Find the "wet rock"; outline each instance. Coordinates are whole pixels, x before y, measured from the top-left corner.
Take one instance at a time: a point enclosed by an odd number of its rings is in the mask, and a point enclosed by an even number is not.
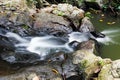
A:
[[[9,15],[5,13],[4,15],[0,14],[1,15],[0,22],[0,27],[1,27],[9,31],[17,33],[22,36],[30,35],[32,32],[30,32],[31,30],[31,28],[33,21],[32,17],[31,19],[27,12],[21,13],[23,12],[19,13],[15,14],[17,13],[12,13],[12,11]]]
[[[0,35],[0,52],[9,51],[14,51],[15,50],[15,46],[14,45],[7,37],[3,36]]]
[[[82,75],[82,72],[80,70],[78,66],[78,65],[75,65],[72,63],[72,56],[71,56],[71,53],[68,53],[68,54],[59,53],[59,54],[57,54],[56,53],[51,57],[51,59],[49,58],[49,60],[51,64],[55,64],[55,63],[61,67],[56,66],[53,65],[54,67],[62,75],[63,78],[67,79],[68,78],[72,76],[78,75],[82,77],[83,75]],[[58,55],[60,55],[58,56]],[[56,55],[55,54],[56,54]],[[55,56],[54,56],[55,55]]]
[[[24,80],[28,79],[28,80],[32,78],[34,78],[38,79],[38,78],[43,80],[45,80],[43,79],[48,80],[46,79],[55,80],[59,79],[62,80],[64,77],[65,79],[70,77],[73,76],[78,75],[82,77],[82,73],[81,73],[79,68],[78,66],[73,64],[72,61],[70,54],[68,56],[66,53],[66,55],[63,53],[58,53],[60,54],[52,55],[54,56],[45,60],[47,61],[40,61],[36,62],[36,61],[30,64],[30,61],[26,58],[28,61],[29,62],[25,62],[26,60],[20,63],[21,62],[13,63],[10,65],[15,68],[16,67],[18,67],[18,69],[15,74],[5,75],[7,76],[1,76],[0,79],[5,80],[14,80],[18,79],[19,80],[19,79],[21,80],[24,79],[22,80],[26,79]],[[22,68],[23,67],[24,67],[27,66],[26,68]],[[35,66],[30,66],[30,65],[34,65]],[[39,65],[36,65],[37,64]],[[21,67],[21,70],[20,68]]]
[[[2,60],[4,60],[12,64],[17,63],[21,63],[25,64],[23,63],[28,64],[32,64],[30,63],[34,64],[34,62],[40,61],[40,56],[38,54],[27,52],[27,51],[23,53],[24,52],[19,53],[21,52],[12,52],[8,51],[10,52],[6,51],[8,52],[3,52],[1,55]]]
[[[11,74],[15,73],[15,70],[19,68],[17,68],[11,67],[9,63],[5,61],[0,58],[0,76],[5,75]]]
[[[48,80],[46,79],[52,80],[58,77],[60,77],[60,74],[59,73],[57,74],[52,71],[53,68],[50,66],[49,67],[45,66],[33,66],[35,67],[28,68],[23,70],[18,73],[9,75],[10,76],[1,76],[1,78],[0,79],[5,80],[31,80],[32,78],[32,80],[36,78],[36,79],[40,80],[38,79],[44,80]]]

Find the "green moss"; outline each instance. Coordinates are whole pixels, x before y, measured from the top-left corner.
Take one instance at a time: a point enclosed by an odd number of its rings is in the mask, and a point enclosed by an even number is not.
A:
[[[89,63],[87,62],[89,61],[85,60],[84,61],[83,60],[81,64],[84,69],[87,65]]]
[[[60,11],[58,12],[58,16],[63,16],[64,14],[64,12]]]
[[[52,12],[59,16],[61,16],[65,15],[65,13],[56,9],[57,10],[55,10]]]
[[[93,17],[90,12],[86,12],[85,15],[85,17],[93,18]]]
[[[104,66],[105,64],[106,63],[102,60],[98,61],[98,63],[99,66]]]

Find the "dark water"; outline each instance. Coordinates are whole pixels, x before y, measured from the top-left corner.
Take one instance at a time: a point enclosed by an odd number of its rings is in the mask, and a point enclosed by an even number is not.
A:
[[[101,51],[101,56],[104,58],[111,58],[113,60],[120,59],[120,18],[116,18],[105,15],[105,16],[101,14],[100,14],[93,15],[93,18],[91,20],[93,24],[96,28],[97,30],[102,32],[103,31],[109,32],[111,33],[105,34],[111,38],[112,42],[110,42],[106,45],[103,45]],[[111,32],[109,31],[113,31]]]

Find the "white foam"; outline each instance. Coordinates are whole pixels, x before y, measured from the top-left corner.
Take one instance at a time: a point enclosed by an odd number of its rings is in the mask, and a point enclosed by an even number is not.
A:
[[[113,30],[105,30],[100,33],[102,33],[108,35],[106,34],[111,34],[119,32],[120,30],[119,29],[115,30],[117,29]]]
[[[110,45],[111,43],[114,44],[120,45],[119,44],[119,43],[115,41],[116,38],[120,36],[119,31],[120,33],[120,29],[108,29],[110,30],[105,30],[100,33],[106,34],[105,35],[105,37],[103,38],[98,38],[96,39],[97,41],[102,43],[106,45]]]
[[[90,38],[90,34],[89,33],[85,33],[75,32],[71,32],[73,33],[69,34],[69,42],[75,41],[79,42],[88,41]]]
[[[73,49],[69,47],[67,43],[60,44],[60,45],[54,42],[55,41],[50,41],[51,38],[55,39],[53,38],[55,37],[51,37],[50,36],[46,37],[38,37],[32,38],[27,48],[28,51],[36,53],[40,55],[42,55],[44,53],[45,55],[45,53],[48,49],[48,53],[50,49],[59,49],[64,48],[68,50],[69,51],[71,51]],[[45,48],[46,50],[45,52],[44,50]],[[41,50],[42,48],[43,50]]]
[[[29,41],[16,34],[11,32],[7,32],[5,36],[13,38],[21,42],[27,42]]]
[[[35,37],[29,37],[29,40],[25,39],[27,38],[22,38],[22,37],[14,33],[10,32],[7,33],[6,36],[11,38],[15,38],[14,39],[19,41],[19,43],[15,43],[15,45],[17,49],[17,50],[21,50],[22,47],[22,51],[24,49],[30,52],[36,53],[40,55],[42,58],[43,59],[45,58],[43,57],[51,53],[51,51],[57,52],[59,51],[63,51],[72,52],[73,50],[69,45],[69,43],[73,42],[71,41],[76,41],[80,42],[87,41],[91,38],[93,38],[97,40],[97,41],[106,45],[109,45],[109,43],[118,44],[118,43],[113,40],[112,37],[116,36],[112,33],[116,33],[120,31],[118,30],[105,30],[101,32],[104,33],[106,36],[103,38],[96,38],[94,37],[89,33],[72,32],[73,33],[68,34],[69,38],[68,37],[69,41],[67,42],[66,42],[63,40],[57,37],[51,36],[39,37],[41,36]]]
[[[104,44],[109,45],[109,42],[112,42],[111,38],[110,38],[107,36],[103,38],[96,38],[97,41]]]

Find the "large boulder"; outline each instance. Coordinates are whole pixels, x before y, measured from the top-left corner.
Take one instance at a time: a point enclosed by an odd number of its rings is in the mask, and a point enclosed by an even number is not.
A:
[[[97,56],[94,54],[95,46],[94,42],[92,41],[88,41],[90,42],[87,42],[83,44],[79,47],[81,49],[73,53],[73,63],[76,64],[81,65],[79,67],[83,69],[83,72],[86,72],[83,74],[86,74],[85,78],[87,79],[87,80],[92,78],[93,80],[94,77],[98,77],[94,75],[97,74],[98,74],[101,69],[103,65],[110,63],[112,61],[109,59],[102,59],[101,57]],[[91,77],[94,76],[93,78]]]
[[[84,17],[82,20],[81,25],[79,29],[80,32],[90,32],[95,31],[95,29],[92,23],[91,22],[89,17]]]
[[[80,24],[80,20],[84,17],[84,11],[83,10],[78,8],[75,6],[73,6],[69,4],[63,3],[65,4],[52,5],[49,7],[48,7],[41,9],[43,11],[55,14],[56,15],[61,16],[67,18],[68,21],[72,23],[71,27],[73,28],[77,28]]]
[[[34,29],[38,30],[40,33],[45,33],[46,34],[58,36],[62,36],[66,34],[71,33],[73,31],[71,27],[69,26],[70,24],[70,22],[65,20],[63,17],[51,14],[52,13],[41,12],[36,14],[35,13],[36,20],[34,24]]]
[[[62,80],[64,77],[64,79],[68,79],[72,77],[70,76],[74,77],[72,76],[77,77],[79,74],[79,78],[77,79],[81,80],[82,76],[82,73],[80,73],[80,70],[78,66],[73,64],[72,61],[71,57],[68,55],[66,55],[62,53],[58,54],[54,54],[53,57],[49,58],[47,61],[43,61],[36,63],[35,61],[34,64],[23,63],[19,64],[21,63],[18,64],[18,63],[11,65],[10,69],[14,69],[10,72],[14,72],[15,74],[8,73],[10,74],[8,75],[2,75],[0,78],[2,80],[30,80],[35,77],[43,80],[48,80],[46,79],[53,80]],[[29,66],[29,67],[26,67],[25,69],[25,66]],[[35,65],[35,64],[39,64],[40,65]],[[20,68],[21,67],[23,67],[24,66],[24,68]],[[32,66],[29,65],[34,65]]]

